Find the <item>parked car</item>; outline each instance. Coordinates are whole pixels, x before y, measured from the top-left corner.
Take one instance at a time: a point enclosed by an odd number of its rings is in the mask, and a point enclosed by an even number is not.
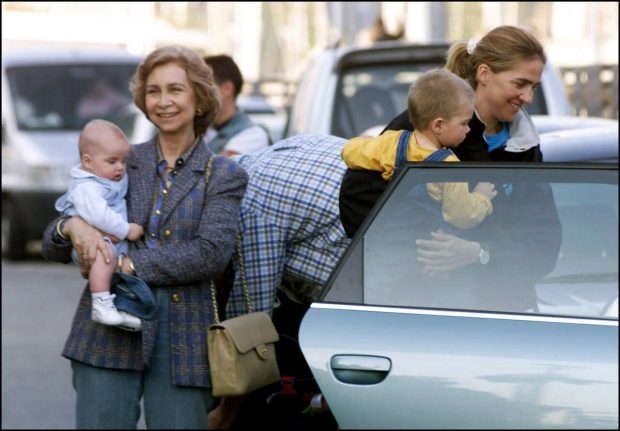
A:
[[[370,136],[383,129],[388,122],[405,109],[409,86],[424,72],[444,65],[449,44],[417,44],[398,42],[383,42],[369,47],[351,47],[327,49],[311,59],[299,83],[297,92],[293,101],[285,133],[286,137],[298,134],[330,134],[347,138],[365,135]],[[549,60],[543,71],[540,88],[535,94],[533,103],[526,108],[541,132],[570,128],[600,126],[605,120],[576,117],[571,115],[571,108],[560,76]],[[548,119],[549,115],[558,119]]]
[[[20,259],[25,257],[28,240],[40,239],[44,228],[57,215],[53,203],[67,189],[71,166],[79,161],[77,142],[81,128],[92,118],[103,118],[116,122],[116,116],[132,103],[127,84],[140,59],[123,51],[97,50],[49,50],[3,49],[2,58],[2,254],[7,258]]]
[[[320,298],[313,303],[304,317],[299,332],[300,347],[337,423],[341,429],[526,428],[618,428],[618,125],[614,127],[550,132],[540,136],[546,164],[410,163],[402,170],[378,201],[333,272]],[[561,223],[562,244],[553,270],[535,281],[537,309],[526,310],[514,308],[520,293],[517,288],[493,305],[465,296],[467,279],[423,281],[416,271],[416,239],[426,235],[412,220],[410,191],[416,186],[443,181],[550,184]],[[496,285],[481,287],[491,293]]]
[[[617,120],[606,120],[604,126],[557,130],[540,134],[541,151],[545,162],[580,162],[587,161],[618,164],[618,146],[619,126]]]
[[[250,117],[253,122],[264,127],[269,134],[273,143],[278,141],[283,138],[284,129],[286,122],[286,114],[284,110],[273,106],[265,97],[259,94],[248,95],[240,94],[237,99],[237,106]]]

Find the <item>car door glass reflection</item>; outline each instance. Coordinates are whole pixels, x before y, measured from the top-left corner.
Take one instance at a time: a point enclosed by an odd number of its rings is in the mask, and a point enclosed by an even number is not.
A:
[[[419,182],[409,175],[403,179],[365,232],[363,243],[363,296],[365,304],[441,308],[464,310],[499,311],[593,317],[618,318],[611,305],[618,295],[618,213],[617,178],[610,184],[573,182],[569,181],[549,182],[523,172],[516,176],[485,174],[467,175],[468,182]],[[460,198],[447,201],[447,193],[457,184],[472,196],[477,182],[493,181],[498,195],[491,201],[492,209],[488,214],[476,214],[471,202]],[[420,240],[432,242],[432,247],[426,245],[421,253]],[[484,262],[482,249],[489,249],[490,258]],[[466,249],[481,251],[479,256],[464,253]],[[462,256],[453,250],[463,250]]]

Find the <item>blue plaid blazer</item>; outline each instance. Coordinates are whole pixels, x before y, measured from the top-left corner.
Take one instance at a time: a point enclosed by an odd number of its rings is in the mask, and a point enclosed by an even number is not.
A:
[[[207,326],[214,322],[209,281],[224,269],[233,253],[238,226],[238,215],[248,179],[247,173],[237,163],[226,157],[216,157],[206,191],[204,174],[208,158],[214,154],[202,142],[196,148],[184,167],[175,178],[161,209],[161,219],[157,236],[161,242],[158,248],[147,248],[144,241],[129,242],[129,253],[138,274],[151,288],[157,287],[166,288],[175,299],[169,303],[171,364],[173,384],[183,386],[210,387],[207,353]],[[149,364],[157,331],[158,320],[143,321],[143,332],[133,333],[91,321],[91,294],[85,289],[78,306],[62,356],[99,367],[134,370],[142,370]],[[132,146],[128,163],[129,187],[127,198],[128,220],[143,225],[146,231],[158,182],[156,173],[157,151],[155,140]],[[66,263],[70,261],[71,244],[59,246],[50,241],[57,219],[46,228],[43,240],[43,254],[47,259]]]

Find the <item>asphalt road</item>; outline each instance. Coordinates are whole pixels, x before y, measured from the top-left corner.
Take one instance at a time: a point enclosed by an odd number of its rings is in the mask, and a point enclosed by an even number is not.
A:
[[[74,410],[75,394],[71,384],[70,362],[60,355],[80,296],[85,284],[76,266],[33,260],[17,263],[2,260],[2,429],[75,429]],[[140,419],[138,429],[145,429],[144,420]]]

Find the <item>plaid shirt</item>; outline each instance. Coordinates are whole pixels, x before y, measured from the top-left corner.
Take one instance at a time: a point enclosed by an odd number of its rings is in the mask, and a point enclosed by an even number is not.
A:
[[[331,136],[318,136],[300,135],[285,140],[263,150],[235,157],[240,165],[247,171],[250,178],[241,207],[240,226],[243,260],[254,311],[272,312],[276,291],[284,274],[314,285],[324,285],[349,243],[340,221],[338,199],[340,186],[346,167],[341,158],[341,150],[346,140]],[[245,297],[239,280],[238,261],[235,260],[235,282],[228,301],[227,318],[246,313]]]

